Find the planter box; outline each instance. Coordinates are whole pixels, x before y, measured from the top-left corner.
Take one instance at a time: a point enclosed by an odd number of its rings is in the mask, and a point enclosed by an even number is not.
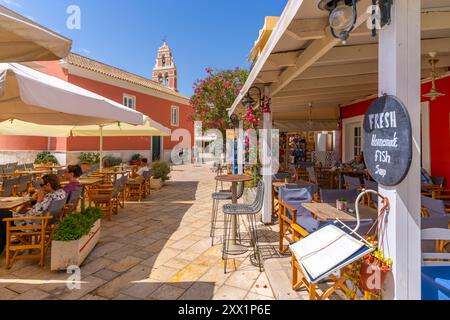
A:
[[[101,228],[101,220],[98,220],[92,228],[90,233],[79,240],[73,241],[52,241],[51,254],[51,271],[67,270],[68,266],[81,266],[81,265],[99,241]]]
[[[151,178],[150,183],[150,185],[151,189],[158,190],[162,188],[164,184],[164,183],[161,179],[157,179]]]

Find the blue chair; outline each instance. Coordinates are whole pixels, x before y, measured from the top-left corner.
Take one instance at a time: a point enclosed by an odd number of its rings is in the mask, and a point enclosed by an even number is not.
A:
[[[345,199],[350,203],[354,203],[358,197],[359,193],[357,189],[348,190],[330,189],[321,189],[320,194],[320,196],[321,202],[326,203],[336,203],[337,200],[341,199]]]
[[[450,253],[445,253],[442,248],[436,248],[439,250],[427,251],[423,251],[422,258],[423,256],[422,269],[422,300],[450,300]],[[447,228],[443,229],[438,229],[426,229],[422,231],[422,241],[450,241],[450,232]]]
[[[295,224],[303,228],[307,234],[316,231],[320,226],[320,222],[313,218],[312,214],[301,205],[304,203],[311,203],[313,199],[313,186],[294,189],[285,187],[280,188],[279,218],[279,248],[282,253],[286,252],[288,248],[284,247],[284,240],[286,240],[290,243],[294,242],[292,225]]]
[[[320,193],[321,193],[321,202],[325,203],[329,203],[335,205],[336,201],[340,199],[346,199],[350,203],[355,203],[359,195],[359,191],[356,189],[349,190],[329,189],[331,190],[322,189]],[[364,236],[368,234],[371,231],[369,235],[372,235],[376,232],[376,228],[371,229],[374,225],[376,221],[375,219],[365,219],[360,221],[360,227],[358,231],[359,235]],[[356,226],[356,221],[346,221],[345,224],[353,230]]]
[[[344,179],[346,187],[346,189],[351,189],[349,190],[356,189],[361,189],[364,183],[363,183],[359,177],[354,177],[346,175],[344,175]]]

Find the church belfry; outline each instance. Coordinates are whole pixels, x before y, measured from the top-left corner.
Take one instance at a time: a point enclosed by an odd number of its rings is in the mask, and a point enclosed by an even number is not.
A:
[[[156,64],[153,70],[153,80],[158,82],[164,86],[169,88],[175,91],[178,91],[177,84],[177,71],[173,56],[172,51],[164,39],[163,45],[159,48],[156,61]]]

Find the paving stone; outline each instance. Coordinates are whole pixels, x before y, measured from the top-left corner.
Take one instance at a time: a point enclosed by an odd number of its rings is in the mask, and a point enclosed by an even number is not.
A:
[[[264,295],[260,295],[252,292],[249,292],[247,296],[246,295],[245,300],[249,300],[253,301],[264,300],[262,301],[276,300],[273,297],[269,297]]]
[[[132,286],[134,282],[141,281],[148,278],[151,271],[151,268],[140,265],[137,265],[120,276],[105,284],[100,287],[95,293],[95,294],[106,298],[111,299],[117,296],[120,292],[125,290]]]
[[[163,285],[163,283],[154,281],[156,282],[154,282],[138,283],[133,285],[124,291],[124,294],[131,296],[135,298],[142,299],[150,295],[158,289]]]
[[[135,257],[129,256],[120,261],[109,266],[108,269],[115,272],[120,273],[121,273],[130,269],[138,264],[143,260]]]
[[[177,273],[172,277],[168,281],[174,283],[185,282],[192,282],[196,281],[203,275],[211,268],[211,266],[207,266],[194,264],[191,264],[186,267]]]
[[[215,283],[201,282],[195,282],[189,289],[188,288],[180,298],[179,296],[179,300],[211,300],[214,294],[215,287]]]
[[[161,287],[151,294],[149,296],[154,299],[159,300],[175,300],[179,298],[179,297],[186,291],[182,289],[168,284],[165,284],[161,286]]]
[[[222,285],[216,293],[213,298],[213,300],[243,300],[247,294],[248,292],[245,290],[238,288],[225,285]]]
[[[234,272],[231,275],[225,282],[226,285],[232,286],[244,289],[245,290],[250,290],[255,282],[257,280],[261,273],[257,270],[250,270],[246,271],[238,270]]]
[[[13,298],[13,300],[44,300],[50,296],[49,294],[41,290],[34,288],[33,288]]]
[[[150,274],[149,278],[163,282],[167,282],[167,280],[171,278],[176,274],[180,271],[179,270],[174,268],[163,266],[159,266],[161,267],[154,267]]]
[[[19,295],[18,293],[13,291],[6,288],[0,288],[0,300],[11,300],[13,299]]]

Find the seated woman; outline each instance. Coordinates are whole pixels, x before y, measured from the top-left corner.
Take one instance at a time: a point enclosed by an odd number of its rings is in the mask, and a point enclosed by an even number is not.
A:
[[[25,208],[16,212],[6,211],[0,211],[0,253],[2,253],[6,244],[6,225],[2,220],[6,218],[14,218],[40,216],[44,216],[48,211],[53,201],[65,199],[66,197],[66,192],[61,188],[59,179],[56,175],[50,174],[43,177],[43,182],[41,186],[42,188],[35,193],[33,195],[32,199],[36,200],[36,204],[32,208],[28,210]],[[15,226],[30,226],[40,222],[26,221],[15,222]]]
[[[67,167],[67,169],[64,175],[65,179],[70,182],[63,188],[67,195],[67,197],[69,200],[72,193],[72,192],[81,190],[83,186],[82,185],[78,180],[82,175],[82,170],[80,166],[78,165],[72,165]]]

